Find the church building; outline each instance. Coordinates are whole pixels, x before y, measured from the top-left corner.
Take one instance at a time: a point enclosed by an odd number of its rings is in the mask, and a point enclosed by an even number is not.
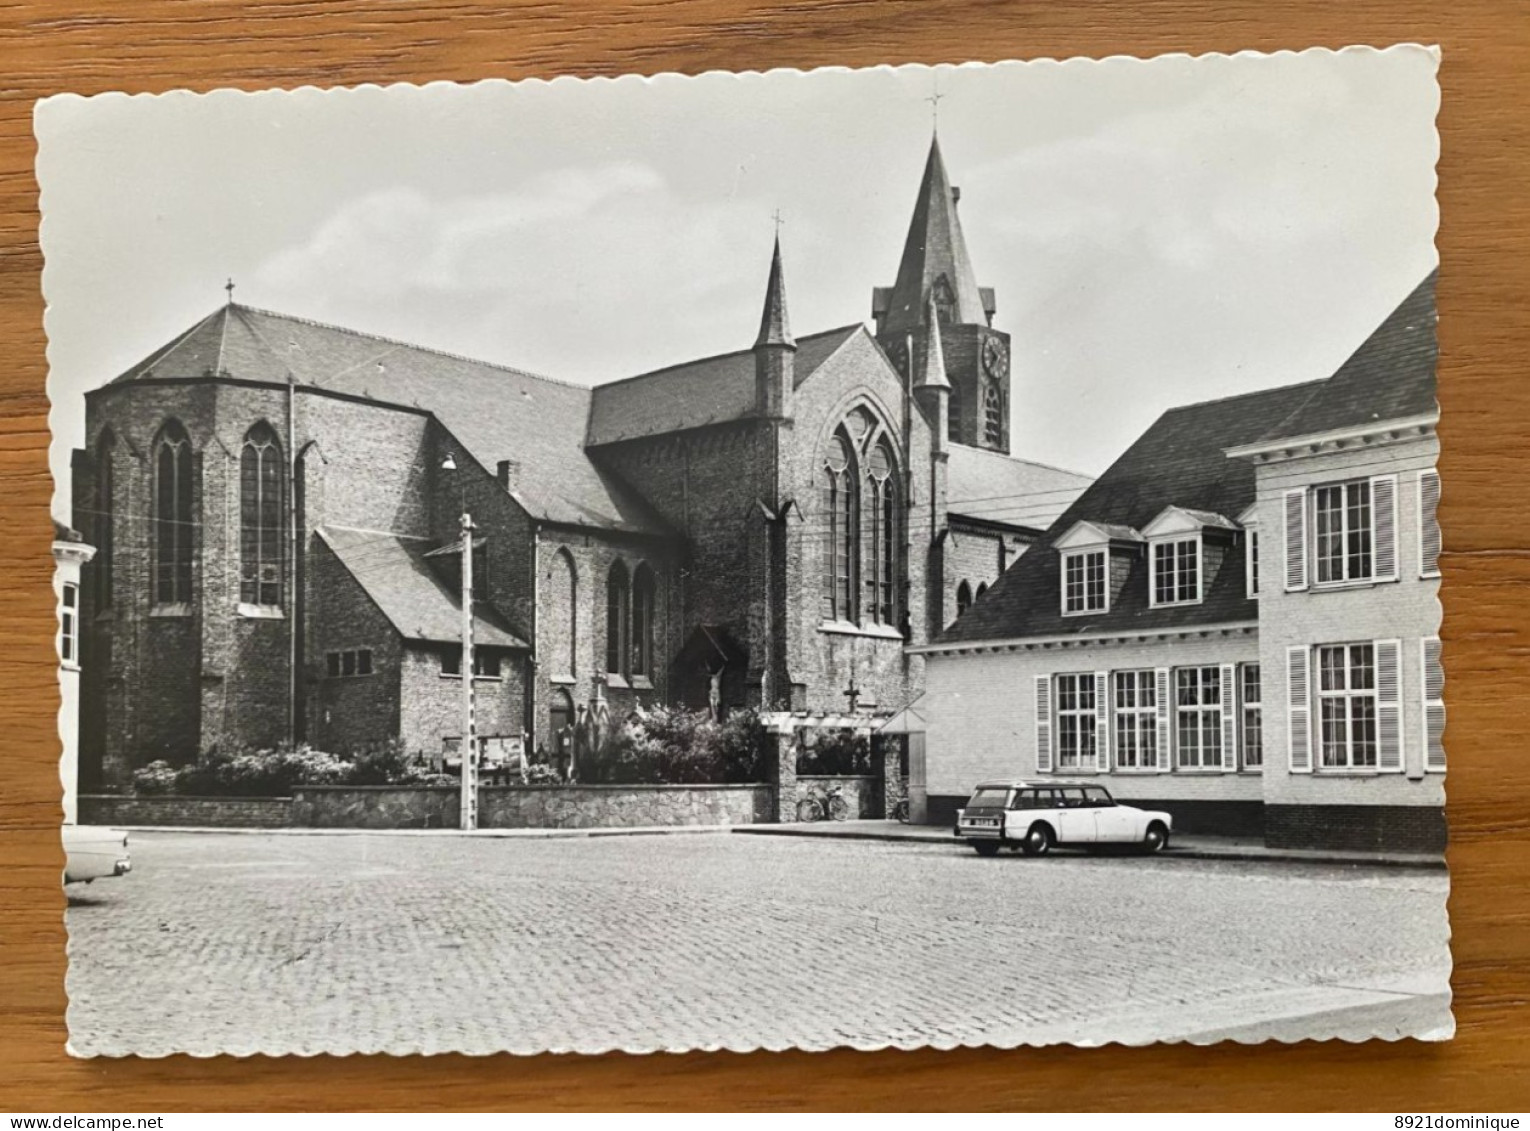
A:
[[[1086,477],[1012,457],[1010,336],[995,326],[995,293],[978,284],[938,142],[932,144],[893,285],[872,288],[872,322],[795,335],[779,239],[769,265],[762,315],[751,346],[590,388],[229,301],[86,399],[86,446],[74,454],[74,522],[97,549],[80,584],[81,787],[122,789],[135,769],[159,758],[181,765],[208,751],[302,742],[341,754],[398,738],[409,751],[438,760],[460,743],[461,679],[475,680],[478,731],[489,759],[520,744],[553,753],[582,720],[661,701],[723,710],[746,706],[803,719],[884,719],[922,694],[925,657],[906,649],[930,642],[1001,575],[1089,483]],[[463,514],[472,517],[474,671],[461,671]]]

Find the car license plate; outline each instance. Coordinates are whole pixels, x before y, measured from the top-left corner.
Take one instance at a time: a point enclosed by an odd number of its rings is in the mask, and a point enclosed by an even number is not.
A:
[[[998,826],[999,822],[997,818],[975,818],[968,821],[969,824],[975,827],[985,827],[994,828]]]

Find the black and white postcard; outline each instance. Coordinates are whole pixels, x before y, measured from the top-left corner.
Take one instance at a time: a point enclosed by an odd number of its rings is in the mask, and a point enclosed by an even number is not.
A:
[[[1436,49],[1398,48],[278,91],[56,96],[36,110],[50,374],[71,1048],[76,1055],[631,1052],[1450,1037],[1436,373]]]

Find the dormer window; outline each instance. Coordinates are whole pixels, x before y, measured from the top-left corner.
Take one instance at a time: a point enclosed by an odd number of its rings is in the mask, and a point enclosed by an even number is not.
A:
[[[1152,544],[1150,585],[1153,606],[1194,603],[1201,600],[1201,541],[1199,536],[1165,541],[1159,541]]]
[[[1063,560],[1064,580],[1064,614],[1076,614],[1107,611],[1108,605],[1106,579],[1107,573],[1106,550],[1102,548],[1064,554]]]

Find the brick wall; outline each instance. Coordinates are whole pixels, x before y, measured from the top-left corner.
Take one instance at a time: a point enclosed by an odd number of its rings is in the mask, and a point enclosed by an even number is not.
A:
[[[400,698],[398,731],[408,752],[440,757],[447,737],[459,740],[462,734],[462,677],[441,674],[443,652],[452,651],[460,658],[459,645],[408,645],[402,649],[399,678]],[[479,677],[474,680],[476,729],[480,738],[519,737],[524,729],[523,714],[525,699],[523,654],[502,652],[500,679]]]
[[[209,798],[166,796],[111,796],[86,794],[79,798],[79,822],[86,825],[166,827],[251,828],[282,828],[292,824],[292,801],[284,798]]]
[[[396,631],[337,557],[316,537],[309,572],[311,642],[314,650],[309,656],[308,737],[315,746],[340,755],[383,744],[400,730],[400,686],[403,651]],[[372,650],[372,675],[331,677],[327,674],[326,651]]]

